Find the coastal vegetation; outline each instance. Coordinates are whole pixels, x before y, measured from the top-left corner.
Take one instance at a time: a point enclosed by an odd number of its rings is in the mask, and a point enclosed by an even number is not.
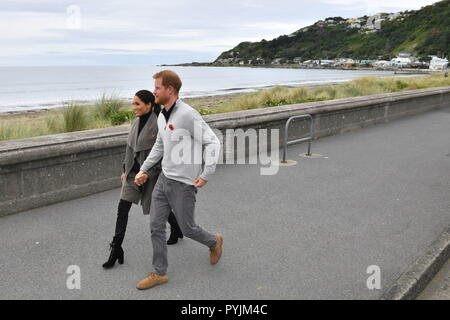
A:
[[[290,88],[278,86],[268,90],[254,93],[248,93],[221,105],[214,109],[214,113],[219,113],[258,108],[328,100],[352,97],[411,90],[450,85],[450,79],[444,77],[442,73],[438,73],[422,77],[407,78],[393,77],[380,78],[378,77],[364,77],[337,85],[329,85],[312,88],[302,87],[294,88]]]
[[[19,117],[16,119],[13,117],[0,117],[0,140],[4,140],[17,139],[38,136],[100,128],[104,128],[129,122],[134,118],[134,113],[124,100],[114,95],[107,96],[105,94],[92,106],[79,104],[73,100],[67,103],[61,108],[54,110],[49,110],[34,117]]]
[[[189,99],[188,103],[199,111],[203,115],[278,106],[283,105],[328,100],[351,97],[443,86],[450,86],[450,78],[444,77],[444,73],[436,73],[430,75],[410,78],[400,77],[363,77],[337,85],[327,85],[309,88],[305,87],[297,87],[293,88],[277,86],[267,90],[261,90],[256,92],[218,97],[213,99],[211,97],[203,98]],[[74,102],[69,102],[62,108],[55,110],[50,110],[36,117],[24,116],[16,118],[4,116],[0,116],[0,140],[8,140],[98,128],[102,128],[130,123],[135,116],[128,102],[114,95],[108,96],[104,95],[92,106],[81,105]]]
[[[430,55],[447,56],[450,52],[450,0],[444,0],[414,11],[406,11],[395,14],[381,13],[373,17],[364,16],[357,18],[345,19],[341,17],[330,17],[303,28],[289,35],[284,35],[269,41],[264,39],[259,42],[242,42],[234,48],[222,53],[213,64],[219,65],[234,64],[254,64],[259,65],[288,64],[306,60],[351,58],[356,59],[380,59],[388,60],[393,58],[401,52],[409,52],[424,61],[430,61]]]

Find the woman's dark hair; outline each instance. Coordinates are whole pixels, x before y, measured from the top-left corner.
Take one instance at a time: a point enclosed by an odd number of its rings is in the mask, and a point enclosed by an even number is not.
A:
[[[136,92],[135,96],[139,97],[140,100],[146,104],[151,104],[156,115],[158,116],[161,110],[161,106],[160,105],[155,103],[155,98],[151,91],[145,90],[141,90],[137,92]]]

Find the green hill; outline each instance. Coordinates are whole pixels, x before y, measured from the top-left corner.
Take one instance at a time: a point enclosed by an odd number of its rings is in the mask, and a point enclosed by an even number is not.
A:
[[[340,17],[330,17],[313,25],[299,30],[290,35],[284,35],[270,41],[264,40],[257,42],[244,42],[232,49],[223,53],[216,59],[215,63],[247,64],[250,59],[252,63],[271,64],[276,58],[281,63],[291,63],[295,60],[350,58],[357,59],[391,59],[401,52],[409,52],[424,60],[429,60],[428,55],[448,56],[450,49],[450,0],[444,0],[416,11],[403,11],[395,18],[386,13],[380,15],[384,20],[377,24],[374,19],[366,16],[359,18],[360,29],[357,23],[352,26],[352,22]],[[375,30],[367,28],[369,22],[376,26]]]

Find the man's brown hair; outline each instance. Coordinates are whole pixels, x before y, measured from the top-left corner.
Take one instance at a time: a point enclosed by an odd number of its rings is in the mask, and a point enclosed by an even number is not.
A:
[[[156,73],[153,77],[155,80],[161,78],[163,86],[167,88],[168,86],[172,86],[175,90],[175,93],[178,95],[182,85],[182,82],[178,75],[174,72],[170,70],[163,70],[163,71]]]

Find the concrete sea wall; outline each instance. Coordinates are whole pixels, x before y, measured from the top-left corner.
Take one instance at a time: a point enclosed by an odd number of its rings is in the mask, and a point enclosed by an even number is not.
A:
[[[0,217],[26,210],[84,196],[114,188],[120,187],[119,177],[124,154],[129,125],[125,125],[104,129],[100,129],[0,142]],[[314,139],[358,129],[439,108],[450,106],[450,87],[433,88],[326,101],[250,110],[203,116],[211,127],[225,133],[227,129],[280,129],[280,146],[283,139],[285,123],[290,116],[312,114],[315,128]],[[289,133],[289,140],[309,135],[309,123],[305,119],[293,123]],[[226,150],[225,154],[237,150]]]

